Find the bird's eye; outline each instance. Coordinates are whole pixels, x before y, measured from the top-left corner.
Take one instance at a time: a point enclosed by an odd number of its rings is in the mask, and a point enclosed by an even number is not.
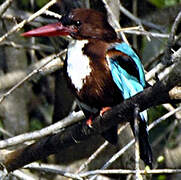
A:
[[[81,23],[78,19],[76,22],[75,20],[75,25],[78,26],[82,25],[81,24]]]

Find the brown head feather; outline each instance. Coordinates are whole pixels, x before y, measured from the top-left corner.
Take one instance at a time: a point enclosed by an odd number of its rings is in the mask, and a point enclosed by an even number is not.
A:
[[[71,23],[76,26],[76,22],[80,22],[80,24],[76,27],[78,28],[78,32],[76,33],[72,33],[73,38],[78,39],[96,39],[108,41],[115,41],[117,38],[116,32],[114,30],[109,23],[108,24],[107,18],[103,13],[90,9],[80,8],[82,9],[75,9],[70,12],[68,16],[64,16],[62,19],[65,26],[67,21],[67,25],[71,25]]]

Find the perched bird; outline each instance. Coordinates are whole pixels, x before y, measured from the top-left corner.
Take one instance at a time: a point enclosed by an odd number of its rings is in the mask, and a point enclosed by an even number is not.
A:
[[[74,40],[69,44],[64,68],[65,75],[67,79],[68,85],[75,96],[80,107],[88,118],[93,117],[118,104],[124,100],[142,91],[146,85],[143,67],[138,56],[129,45],[119,39],[118,38],[116,33],[107,20],[107,17],[102,13],[92,9],[79,8],[71,10],[68,14],[64,15],[58,23],[47,25],[21,34],[25,36],[71,36]],[[147,115],[146,111],[142,111],[139,116],[140,121],[139,124],[139,132],[140,154],[141,158],[147,165],[152,166],[152,153],[148,138],[147,125]],[[114,126],[110,129],[101,135],[113,144],[117,144],[117,126]],[[135,132],[134,125],[134,118],[129,120],[134,134]]]

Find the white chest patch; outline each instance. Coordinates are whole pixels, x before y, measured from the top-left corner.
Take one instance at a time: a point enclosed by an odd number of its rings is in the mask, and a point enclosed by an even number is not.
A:
[[[91,73],[91,69],[89,64],[90,60],[87,56],[83,54],[82,50],[83,46],[89,42],[86,40],[77,40],[75,41],[74,41],[69,45],[67,55],[67,71],[68,75],[76,89],[79,91],[80,91],[83,86],[85,78]]]

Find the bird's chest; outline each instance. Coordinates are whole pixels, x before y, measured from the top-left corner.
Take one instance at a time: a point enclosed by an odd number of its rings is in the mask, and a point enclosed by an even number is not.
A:
[[[66,74],[68,78],[68,82],[69,86],[74,94],[78,99],[82,103],[99,108],[105,105],[107,106],[117,104],[120,99],[118,96],[120,96],[120,92],[117,87],[113,81],[110,71],[109,66],[105,58],[104,53],[98,54],[94,47],[95,53],[91,50],[91,46],[86,46],[88,41],[79,41],[69,45],[67,54],[66,67]],[[84,47],[88,47],[87,49]],[[88,56],[86,54],[87,52]]]
[[[90,66],[90,61],[89,57],[83,54],[83,50],[84,46],[89,42],[87,40],[83,40],[81,41],[76,41],[70,44],[68,48],[67,57],[67,75],[73,85],[77,91],[80,91],[82,89],[85,82],[86,76],[87,78],[90,74],[92,70]]]

